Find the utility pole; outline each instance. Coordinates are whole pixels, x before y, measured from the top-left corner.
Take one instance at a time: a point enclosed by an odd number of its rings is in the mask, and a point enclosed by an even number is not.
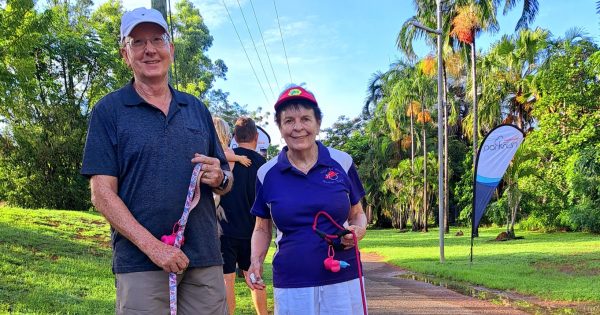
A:
[[[438,111],[437,125],[438,123],[438,202],[439,212],[438,210],[439,232],[440,254],[440,262],[444,263],[445,259],[444,250],[444,238],[445,234],[444,217],[445,204],[444,183],[444,158],[443,154],[444,146],[443,144],[444,140],[444,121],[443,117],[445,112],[445,106],[443,103],[443,94],[442,73],[443,69],[442,50],[442,29],[441,6],[441,0],[436,0],[437,20],[437,76],[438,74],[437,83]]]
[[[445,263],[444,248],[444,238],[445,234],[444,219],[444,201],[445,197],[444,192],[444,174],[443,151],[444,147],[443,142],[444,137],[443,124],[443,115],[445,108],[443,102],[443,94],[442,73],[443,69],[442,52],[442,35],[441,0],[436,0],[437,24],[437,29],[432,29],[416,22],[411,23],[416,27],[426,31],[427,32],[437,34],[437,78],[438,116],[437,120],[438,128],[438,206],[439,236],[440,258],[441,263]]]
[[[167,17],[166,0],[151,0],[151,8],[158,10],[163,16],[166,21],[167,19]]]
[[[162,15],[166,22],[168,21],[170,28],[170,33],[171,41],[174,41],[174,37],[172,23],[167,17],[167,0],[151,0],[151,7],[159,11]],[[172,66],[169,70],[169,81],[176,86],[174,88],[178,88],[177,72],[176,67],[176,59],[174,58]],[[169,0],[169,12],[170,10],[170,2]]]

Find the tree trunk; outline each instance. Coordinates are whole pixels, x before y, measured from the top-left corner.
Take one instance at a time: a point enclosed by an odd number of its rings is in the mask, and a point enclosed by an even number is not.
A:
[[[521,193],[518,188],[518,183],[514,182],[512,187],[510,191],[510,194],[508,199],[509,203],[509,207],[511,208],[511,218],[510,225],[508,233],[511,238],[515,238],[514,227],[516,220],[516,216],[519,206],[521,198]]]
[[[410,218],[412,225],[412,231],[417,231],[418,230],[416,218],[415,199],[415,191],[414,180],[415,176],[414,171],[415,146],[414,127],[414,114],[412,106],[412,103],[410,103],[410,123],[411,145],[411,199],[410,203],[411,207],[410,212]]]
[[[516,201],[518,202],[514,205],[513,206],[511,215],[511,219],[510,228],[508,233],[510,237],[514,239],[515,238],[514,227],[516,219],[516,215],[518,208],[519,201]]]

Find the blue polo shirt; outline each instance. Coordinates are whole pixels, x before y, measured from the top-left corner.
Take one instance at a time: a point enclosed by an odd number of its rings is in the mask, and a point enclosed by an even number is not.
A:
[[[275,158],[268,162],[259,169],[257,179],[256,198],[251,213],[261,218],[272,219],[277,229],[275,243],[277,249],[273,259],[273,286],[279,288],[294,288],[320,286],[338,283],[358,278],[357,261],[354,248],[347,250],[340,250],[335,253],[335,259],[347,261],[351,266],[334,273],[324,269],[323,261],[327,256],[328,244],[311,229],[316,214],[322,210],[328,213],[341,227],[347,221],[351,205],[357,204],[365,193],[350,155],[341,151],[326,147],[318,141],[318,160],[308,174],[304,174],[291,165],[287,157],[287,147]],[[318,220],[318,229],[332,235],[339,231],[329,220],[322,216]]]
[[[105,96],[94,107],[91,113],[81,173],[89,177],[93,175],[108,175],[118,178],[118,194],[134,217],[156,237],[171,233],[173,226],[181,217],[193,168],[191,161],[195,153],[216,157],[221,161],[221,168],[228,171],[228,164],[218,140],[209,110],[196,97],[170,88],[173,96],[167,117],[157,108],[145,102],[129,83],[122,88]],[[201,185],[201,198],[198,206],[191,211],[185,233],[185,242],[182,249],[190,260],[190,267],[222,265],[212,190],[208,185]],[[132,243],[115,230],[111,229],[113,253],[113,273],[123,273],[156,270],[160,269]]]

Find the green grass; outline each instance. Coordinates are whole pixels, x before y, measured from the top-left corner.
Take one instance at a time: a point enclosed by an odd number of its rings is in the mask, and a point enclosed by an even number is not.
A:
[[[235,287],[236,297],[236,309],[235,314],[251,315],[256,314],[252,300],[250,290],[245,283],[244,279],[236,277]],[[272,266],[271,263],[275,247],[271,246],[264,263],[263,270],[263,278],[267,286],[267,297],[268,309],[272,314],[273,308]]]
[[[104,218],[98,213],[50,210],[25,210],[16,208],[0,207],[0,314],[10,313],[23,314],[114,314],[115,292],[114,277],[111,271],[111,255],[109,227]],[[242,279],[236,279],[236,290],[238,294],[236,314],[254,314],[250,293]],[[265,277],[268,283],[272,283],[270,255],[265,264]],[[268,296],[272,297],[272,290],[269,286]],[[272,310],[272,298],[268,301]]]
[[[412,232],[402,233],[392,230],[369,230],[361,245],[364,252],[376,252],[384,256],[387,262],[415,272],[447,279],[466,282],[491,288],[512,291],[536,296],[548,300],[600,302],[600,235],[584,233],[554,233],[550,234],[524,231],[516,231],[517,236],[523,236],[524,239],[501,242],[493,241],[503,228],[482,228],[479,237],[474,240],[473,263],[469,264],[470,236],[454,236],[457,230],[453,230],[445,237],[445,264],[439,262],[439,230],[433,229],[428,233]]]
[[[455,230],[446,236],[445,249],[446,263],[439,264],[438,233],[434,228],[430,233],[411,232],[402,233],[392,230],[369,230],[361,245],[362,252],[376,252],[386,257],[388,262],[419,273],[505,290],[534,295],[549,300],[600,302],[600,235],[581,233],[555,233],[551,234],[517,231],[525,239],[505,242],[490,241],[503,229],[497,228],[480,229],[480,237],[475,240],[473,265],[469,264],[469,236],[454,237]],[[103,217],[96,213],[49,210],[25,210],[16,208],[0,207],[0,313],[53,314],[114,314],[114,278],[111,272],[111,251],[109,245],[109,227]],[[254,314],[249,291],[241,278],[236,278],[237,305],[236,314]],[[264,266],[266,283],[272,284],[271,264],[273,249],[271,249]],[[272,310],[272,287],[268,285],[269,306]]]

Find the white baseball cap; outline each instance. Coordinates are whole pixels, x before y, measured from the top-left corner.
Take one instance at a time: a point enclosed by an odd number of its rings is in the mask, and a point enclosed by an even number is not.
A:
[[[130,34],[133,29],[140,23],[154,23],[160,25],[168,34],[168,27],[167,23],[162,15],[158,10],[154,9],[148,9],[144,7],[141,7],[124,13],[121,19],[120,33],[120,37],[121,41]]]

